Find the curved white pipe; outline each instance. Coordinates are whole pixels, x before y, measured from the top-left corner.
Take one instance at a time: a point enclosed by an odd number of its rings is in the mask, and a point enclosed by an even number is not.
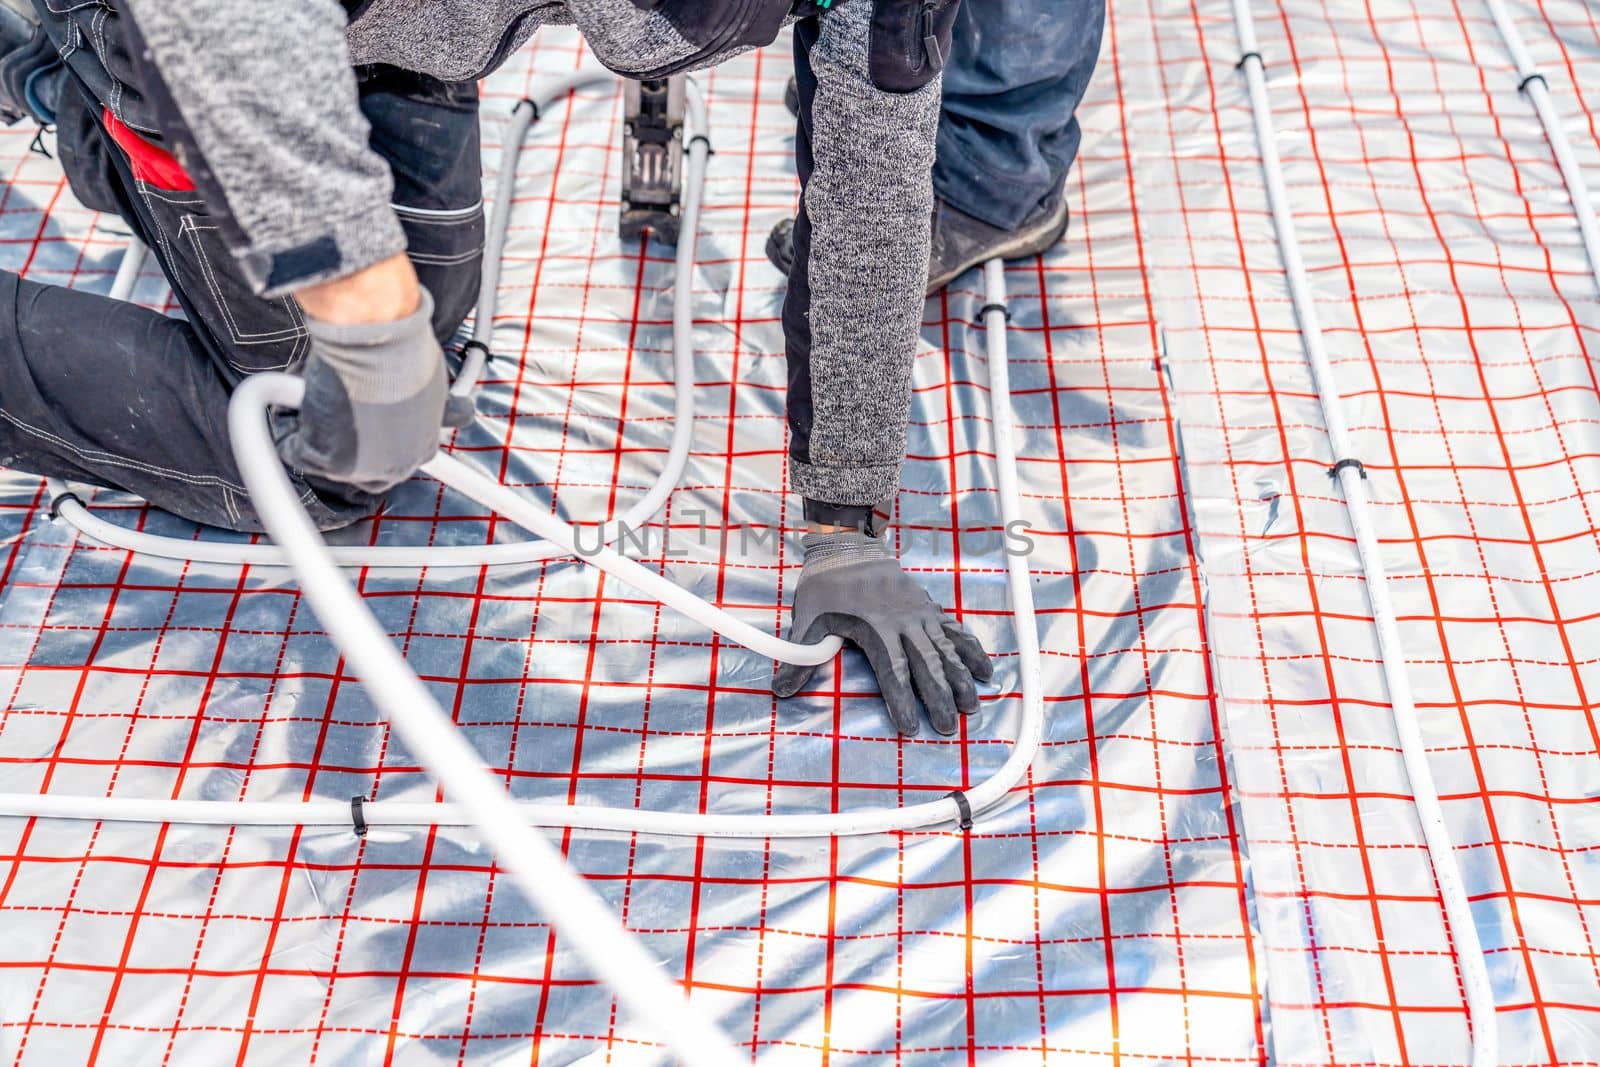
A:
[[[481,546],[337,546],[326,548],[331,559],[346,566],[478,566],[546,560],[574,554],[586,556],[588,544],[601,546],[594,561],[632,586],[685,612],[711,629],[778,661],[816,665],[834,658],[843,641],[831,636],[813,645],[778,639],[699,599],[667,579],[605,547],[628,529],[637,529],[662,508],[687,465],[694,421],[692,307],[694,252],[709,146],[702,134],[691,137],[682,230],[676,261],[673,326],[676,387],[673,438],[666,463],[652,488],[617,520],[608,520],[580,540],[579,530],[474,470],[442,454],[425,468],[453,486],[458,480],[475,488],[468,494],[483,503],[493,498],[496,508],[542,539]],[[131,551],[177,559],[233,565],[289,565],[289,559],[280,545],[181,540],[125,528],[96,516],[60,483],[49,483],[56,513],[93,538]],[[492,329],[499,271],[520,145],[536,110],[524,102],[517,107],[507,136],[473,336],[487,336]],[[569,77],[546,96],[552,100],[578,86],[612,78],[607,74],[586,73]],[[689,93],[689,121],[694,132],[708,128],[703,99],[694,91]],[[143,246],[130,246],[123,260],[135,259],[131,280],[143,258]]]
[[[554,103],[574,91],[596,85],[617,83],[617,77],[604,69],[589,68],[568,75],[542,87],[537,99],[525,98],[516,105],[503,135],[502,155],[482,260],[479,295],[471,340],[491,348],[504,246],[508,232],[521,151],[529,128]],[[470,348],[451,390],[458,395],[469,395],[475,388],[485,364],[483,351]],[[693,274],[694,233],[685,222],[684,231],[691,239],[679,245],[677,261],[678,281]],[[700,135],[707,131],[704,104],[696,86],[691,81],[689,128]],[[686,213],[691,207],[697,211],[703,187],[704,155],[698,177],[691,170],[686,179]],[[682,317],[689,320],[689,300],[685,299]],[[675,333],[679,317],[677,303],[674,308]]]
[[[1471,1029],[1473,1067],[1495,1067],[1498,1061],[1498,1032],[1493,990],[1474,918],[1418,723],[1403,646],[1387,583],[1386,570],[1371,515],[1364,469],[1341,463],[1337,473],[1362,564],[1397,735],[1462,978]],[[1292,299],[1335,460],[1354,459],[1355,453],[1345,419],[1342,397],[1325,348],[1323,334],[1298,241],[1279,156],[1262,62],[1248,0],[1231,0],[1262,161],[1268,198]]]
[[[731,1044],[659,970],[658,965],[550,843],[521,820],[516,805],[405,660],[332,558],[301,504],[279,460],[263,413],[265,401],[296,408],[303,394],[303,380],[282,374],[259,374],[245,380],[229,405],[229,430],[247,489],[269,532],[291,560],[305,597],[407,747],[421,758],[446,795],[451,796],[526,898],[546,913],[588,964],[630,1010],[646,1021],[686,1063],[733,1066],[741,1061]]]
[[[688,1063],[725,1067],[742,1061],[732,1045],[660,972],[651,957],[530,823],[663,834],[754,838],[827,836],[885,832],[969,819],[998,801],[1027,774],[1043,732],[1042,671],[1027,562],[1020,554],[1007,553],[1007,581],[1017,628],[1022,706],[1017,741],[997,772],[974,788],[919,805],[826,815],[724,816],[518,803],[507,794],[388,638],[301,507],[276,453],[265,418],[268,406],[298,407],[304,382],[286,374],[258,374],[241,383],[229,405],[229,431],[246,487],[280,553],[269,562],[289,562],[316,614],[401,736],[453,801],[449,803],[373,802],[362,807],[368,825],[472,825],[524,894],[547,913],[597,974]],[[423,470],[546,538],[542,551],[573,553],[755,651],[786,662],[816,664],[832,658],[843,644],[835,636],[811,646],[781,641],[711,606],[654,572],[606,547],[589,556],[578,552],[577,531],[476,470],[442,453]],[[164,801],[0,794],[0,815],[248,825],[346,824],[353,816],[345,803]],[[1003,267],[996,261],[986,264],[987,334],[1000,507],[1006,529],[1020,517],[1005,328]],[[487,273],[475,336],[491,330],[496,282],[515,153],[501,175],[493,269]],[[682,383],[693,320],[679,312],[692,294],[692,254],[680,246],[674,327]],[[685,243],[692,245],[708,146],[702,134],[692,140]],[[220,548],[113,528],[121,539],[187,560]],[[675,483],[688,454],[686,435],[669,484],[658,483],[642,504],[659,495],[645,515],[653,514]],[[136,245],[127,253],[117,275],[130,291],[144,252]],[[99,521],[68,494],[56,506],[93,530]],[[257,546],[225,546],[233,551],[223,562],[248,562]],[[693,129],[705,130],[704,105],[691,96]],[[532,117],[529,108],[512,123],[518,144]],[[680,427],[687,423],[689,390],[678,388]],[[523,546],[489,546],[475,550],[469,565],[483,565],[493,549]],[[467,365],[462,376],[474,383],[481,366]],[[423,564],[438,562],[442,551],[434,549]]]
[[[704,135],[709,128],[702,95],[692,80],[687,96],[689,139],[681,233],[675,259],[673,318],[674,386],[673,430],[665,463],[650,489],[619,516],[601,522],[584,543],[611,544],[625,532],[642,528],[661,510],[681,479],[688,462],[695,420],[694,398],[693,281],[698,225],[710,146]],[[615,82],[617,77],[603,70],[590,69],[571,74],[540,90],[537,101],[519,101],[508,124],[488,229],[472,340],[486,346],[492,336],[503,252],[515,191],[517,166],[527,132],[537,116],[575,89]],[[46,483],[55,513],[79,531],[103,543],[140,554],[184,561],[229,565],[288,566],[288,562],[277,545],[185,539],[152,534],[124,527],[95,515],[64,483],[50,478]],[[483,545],[437,546],[415,545],[331,545],[331,556],[343,566],[378,568],[466,567],[524,564],[554,559],[566,554],[557,544],[537,540]],[[145,257],[145,247],[134,238],[124,254],[110,296],[127,299]],[[475,388],[486,362],[482,350],[470,347],[451,392],[466,396]]]
[[[576,529],[530,503],[514,491],[450,455],[441,453],[422,467],[423,471],[458,491],[658,601],[677,610],[718,633],[771,659],[814,666],[831,660],[843,645],[836,637],[813,645],[801,645],[779,639],[719,609],[658,573],[604,545],[591,554],[579,551]],[[258,454],[253,461],[263,465],[269,460],[266,454]]]
[[[1559,116],[1556,111],[1544,76],[1540,73],[1527,50],[1525,42],[1506,8],[1502,0],[1485,0],[1491,15],[1517,70],[1521,89],[1527,93],[1538,115],[1567,188],[1598,293],[1600,293],[1600,227],[1589,191]]]
[[[960,821],[967,813],[952,795],[899,808],[880,808],[822,814],[732,815],[689,813],[523,801],[516,804],[519,820],[532,825],[677,836],[753,839],[849,836],[899,831]],[[344,801],[204,801],[0,793],[0,814],[111,821],[231,825],[351,825],[351,807]],[[1041,741],[1044,721],[1042,668],[1028,565],[1024,555],[1006,554],[1008,591],[1015,620],[1021,709],[1015,743],[1003,764],[987,779],[961,794],[973,815],[993,806],[1024,778]],[[1008,369],[1003,267],[996,261],[985,266],[987,346],[1001,520],[1007,526],[1021,519]],[[423,469],[463,492],[559,544],[570,543],[571,529],[489,478],[448,456],[439,456]],[[281,468],[264,427],[265,403],[286,403],[298,388],[298,380],[284,375],[256,375],[242,384],[229,411],[257,411],[251,432],[234,437],[241,465],[257,477]],[[611,551],[583,558],[623,581],[703,621],[704,612],[722,614],[650,570]],[[364,821],[375,826],[473,825],[472,814],[455,803],[377,801],[363,804]],[[771,656],[775,639],[736,620],[722,619],[712,628]],[[324,625],[342,648],[341,620],[318,613]]]

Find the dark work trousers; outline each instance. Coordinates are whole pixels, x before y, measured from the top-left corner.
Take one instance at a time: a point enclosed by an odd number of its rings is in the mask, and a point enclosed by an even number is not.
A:
[[[133,492],[166,510],[197,522],[238,530],[261,530],[232,455],[225,411],[233,388],[249,373],[298,370],[309,349],[302,311],[292,298],[262,299],[244,280],[225,244],[215,211],[186,181],[142,164],[138,177],[126,144],[131,130],[163,154],[118,39],[116,14],[101,4],[53,14],[40,4],[51,36],[67,44],[69,75],[58,120],[58,147],[73,192],[88,207],[118,214],[153,252],[188,321],[94,294],[40,284],[0,271],[0,466]],[[395,177],[394,206],[407,234],[409,256],[435,300],[434,330],[443,343],[457,331],[476,298],[484,237],[476,85],[448,85],[414,74],[382,68],[361,70],[361,107],[371,126],[370,146],[390,163]],[[374,513],[382,499],[346,488],[297,480],[297,488],[320,528],[335,528]],[[76,17],[93,18],[100,48],[85,47]]]
[[[810,217],[805,209],[804,190],[814,169],[810,123],[817,84],[810,62],[810,53],[819,39],[820,28],[815,18],[796,23],[794,37],[796,82],[799,100],[796,146],[796,165],[802,191],[794,229],[795,257],[789,276],[782,313],[787,359],[786,415],[790,434],[789,455],[802,462],[810,462],[810,439],[814,418],[810,358],[811,345],[809,264],[812,233]],[[843,525],[863,525],[852,521],[861,517],[853,512],[834,515],[809,515],[813,521],[837,521]]]

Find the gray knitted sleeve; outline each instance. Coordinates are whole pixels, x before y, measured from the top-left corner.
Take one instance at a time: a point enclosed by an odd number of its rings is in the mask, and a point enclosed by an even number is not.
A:
[[[184,135],[169,145],[190,170],[212,210],[220,214],[244,273],[256,288],[270,295],[356,271],[403,250],[407,242],[390,206],[392,179],[388,166],[368,146],[369,127],[361,112],[345,34],[346,18],[339,0],[126,0],[154,66],[181,119]],[[204,180],[194,172],[203,163]]]
[[[805,497],[840,504],[876,504],[895,493],[905,449],[913,363],[918,344],[930,252],[932,197],[931,175],[941,96],[941,79],[907,95],[878,91],[869,77],[869,36],[874,4],[861,0],[838,7],[821,19],[821,37],[811,56],[817,86],[813,108],[814,171],[804,196],[813,231],[809,264],[814,418],[808,463],[791,464],[791,489]]]

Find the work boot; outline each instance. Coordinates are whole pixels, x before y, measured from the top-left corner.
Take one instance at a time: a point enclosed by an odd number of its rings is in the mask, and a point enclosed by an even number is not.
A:
[[[44,125],[53,125],[58,108],[64,69],[58,50],[39,25],[37,14],[26,0],[0,0],[0,123],[11,125],[26,117]]]
[[[936,196],[935,202],[928,295],[938,292],[968,270],[992,259],[1010,260],[1030,257],[1043,253],[1061,241],[1068,227],[1069,212],[1064,191],[1017,227],[1009,230],[995,227],[962,212]]]
[[[770,232],[765,247],[766,254],[770,262],[787,277],[792,273],[795,256],[794,226],[796,219],[786,218],[777,222]]]
[[[797,79],[792,75],[787,81],[784,99],[786,108],[793,117],[799,117],[800,103]]]
[[[1069,213],[1064,193],[1016,229],[1009,230],[991,226],[955,208],[940,197],[935,198],[927,295],[932,296],[968,270],[994,258],[1009,259],[1024,258],[1042,253],[1060,241],[1068,227]],[[769,260],[787,276],[792,270],[795,254],[792,218],[779,221],[770,234],[765,248]]]

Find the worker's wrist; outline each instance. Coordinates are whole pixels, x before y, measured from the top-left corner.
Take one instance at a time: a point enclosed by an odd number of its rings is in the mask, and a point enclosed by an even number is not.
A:
[[[305,324],[313,342],[313,358],[334,370],[351,401],[366,404],[397,404],[439,388],[444,379],[443,356],[432,329],[433,300],[425,288],[420,288],[418,306],[408,315],[386,322],[332,323],[308,317]]]
[[[336,325],[352,325],[395,322],[414,314],[421,304],[420,286],[414,269],[408,257],[402,252],[349,275],[297,289],[293,294],[307,315],[320,322]]]
[[[803,504],[804,517],[811,532],[835,532],[848,530],[872,533],[875,527],[874,508],[870,505],[845,505],[805,498]]]

